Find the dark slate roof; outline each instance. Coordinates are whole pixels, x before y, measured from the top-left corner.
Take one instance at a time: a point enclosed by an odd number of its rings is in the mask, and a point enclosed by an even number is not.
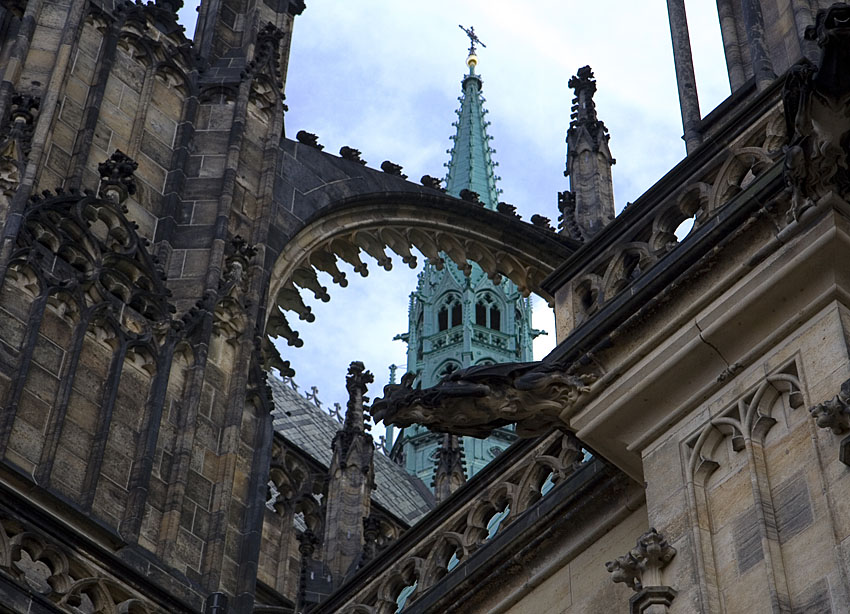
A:
[[[332,457],[332,440],[342,425],[312,402],[305,398],[290,386],[271,374],[268,379],[273,392],[275,407],[273,414],[273,423],[275,430],[296,446],[324,466],[329,467]],[[409,474],[400,466],[378,451],[374,456],[376,490],[372,494],[373,501],[406,523],[412,525],[435,505],[433,496],[421,480]]]

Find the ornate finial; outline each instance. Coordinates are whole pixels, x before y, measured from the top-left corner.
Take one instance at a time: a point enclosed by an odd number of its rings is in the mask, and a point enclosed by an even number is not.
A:
[[[459,28],[463,30],[470,39],[469,55],[473,57],[476,53],[476,44],[478,44],[482,47],[486,48],[486,45],[479,39],[474,30],[474,27],[470,26],[468,29],[459,24]]]
[[[486,48],[486,45],[479,39],[474,30],[474,27],[470,26],[470,28],[465,28],[461,25],[458,26],[466,33],[470,40],[470,46],[468,51],[467,64],[472,71],[478,62],[476,44],[478,44]]]
[[[347,406],[344,428],[347,430],[355,430],[362,431],[369,428],[365,423],[364,418],[364,403],[368,402],[368,398],[365,395],[367,391],[367,385],[373,382],[374,378],[371,372],[367,371],[363,363],[359,361],[354,361],[350,364],[346,381],[346,387],[349,393],[349,400]]]
[[[392,364],[389,367],[389,373],[390,371],[389,380],[389,384],[396,384],[396,372],[397,374],[398,365]]]
[[[577,74],[568,81],[568,88],[575,90],[575,96],[573,103],[571,127],[580,122],[595,122],[597,118],[596,115],[595,105],[592,99],[597,89],[596,82],[593,72],[590,66],[585,66],[578,69]]]
[[[108,160],[99,164],[98,169],[101,178],[100,193],[103,197],[119,204],[124,202],[128,196],[134,194],[136,190],[136,185],[133,174],[139,164],[117,149]]]
[[[434,473],[431,485],[438,503],[443,501],[447,498],[456,490],[465,483],[467,478],[464,463],[465,458],[462,440],[460,437],[446,433],[438,451]]]

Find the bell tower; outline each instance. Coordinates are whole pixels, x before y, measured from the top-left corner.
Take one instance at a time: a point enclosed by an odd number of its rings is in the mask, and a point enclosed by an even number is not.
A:
[[[433,386],[442,378],[461,368],[497,363],[530,361],[532,357],[532,339],[541,333],[531,328],[531,304],[511,281],[490,279],[477,264],[472,263],[464,270],[444,255],[441,262],[428,262],[419,276],[418,284],[410,299],[408,332],[395,337],[408,343],[407,370],[416,374],[418,383],[423,387]],[[471,28],[467,32],[471,42],[466,62],[468,70],[462,81],[462,98],[455,127],[446,180],[447,193],[492,210],[497,208],[499,191],[496,185],[494,150],[490,145],[482,88],[483,80],[476,70],[478,64],[477,45],[484,46]],[[435,470],[440,460],[444,437],[423,427],[414,426],[403,429],[393,446],[393,455],[397,460],[403,458],[406,469],[430,485],[435,479]],[[462,437],[450,446],[455,458],[459,455],[467,479],[476,473],[516,438],[511,428],[503,428],[484,439]]]

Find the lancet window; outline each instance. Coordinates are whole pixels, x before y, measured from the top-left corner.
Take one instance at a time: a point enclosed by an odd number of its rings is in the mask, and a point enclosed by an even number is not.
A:
[[[461,325],[462,321],[462,306],[459,298],[455,295],[449,295],[442,304],[438,312],[438,330],[443,331],[453,327]]]
[[[477,325],[487,327],[496,330],[501,330],[501,311],[496,301],[488,292],[479,296],[476,302],[475,311],[475,321]]]

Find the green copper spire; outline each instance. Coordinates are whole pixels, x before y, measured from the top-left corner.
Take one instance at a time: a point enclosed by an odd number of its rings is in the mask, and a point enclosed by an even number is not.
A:
[[[500,192],[496,186],[497,178],[494,171],[496,165],[491,156],[495,151],[489,145],[490,137],[487,133],[488,122],[483,118],[487,113],[483,106],[484,99],[481,94],[482,86],[482,78],[474,72],[478,61],[474,51],[474,41],[467,59],[469,71],[462,81],[463,94],[460,100],[461,105],[457,113],[459,120],[452,124],[458,129],[452,138],[454,145],[448,152],[451,156],[446,179],[447,193],[458,197],[463,189],[476,192],[486,208],[495,210]]]
[[[410,300],[408,332],[396,336],[408,344],[407,370],[417,375],[417,385],[428,388],[455,370],[477,365],[532,361],[532,340],[539,332],[531,328],[531,304],[509,280],[494,285],[474,262],[469,275],[465,274],[444,254],[445,264],[442,269],[426,263]],[[445,449],[445,437],[419,426],[402,429],[392,447],[390,455],[427,484],[452,490],[457,487],[459,478],[472,476],[487,464],[517,437],[511,427],[496,430],[486,439],[459,437],[449,449]],[[467,63],[469,71],[462,81],[463,92],[456,133],[448,167],[447,192],[458,197],[464,189],[476,192],[485,207],[495,209],[498,193],[484,115],[481,80],[474,70],[478,61],[474,45],[483,45],[471,29],[465,29],[472,42]],[[443,473],[436,472],[441,458]],[[449,494],[442,488],[441,497]]]

